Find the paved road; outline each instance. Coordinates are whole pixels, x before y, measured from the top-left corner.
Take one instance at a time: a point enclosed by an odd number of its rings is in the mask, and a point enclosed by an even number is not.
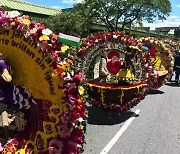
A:
[[[140,111],[139,115],[136,115],[135,118],[119,139],[115,144],[110,150],[108,154],[180,154],[180,86],[178,87],[173,84],[169,83],[156,90],[151,92],[147,95],[145,99],[141,101],[138,105],[131,110],[133,112],[126,112],[119,117],[117,113],[113,113],[113,117],[110,121],[103,117],[104,111],[94,107],[88,107],[89,113],[89,121],[87,127],[87,132],[85,137],[87,144],[84,145],[85,150],[83,154],[99,154],[108,143],[116,134],[133,114],[138,108]]]

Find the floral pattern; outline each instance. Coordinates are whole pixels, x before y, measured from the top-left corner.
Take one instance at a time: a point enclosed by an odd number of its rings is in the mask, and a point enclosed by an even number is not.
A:
[[[121,111],[131,108],[137,104],[145,95],[149,89],[149,85],[148,83],[150,79],[149,75],[152,70],[148,69],[151,66],[148,57],[145,59],[146,53],[141,50],[141,44],[138,40],[134,39],[127,35],[125,35],[120,32],[106,32],[102,33],[94,34],[88,37],[83,41],[80,49],[77,55],[81,59],[81,64],[80,68],[82,71],[84,79],[86,84],[85,88],[86,96],[87,94],[89,99],[88,101],[93,104],[104,107],[106,109],[117,109]],[[88,73],[91,67],[92,61],[97,57],[103,56],[102,53],[103,50],[103,54],[106,54],[107,68],[109,72],[107,76],[108,82],[106,80],[105,84],[101,82],[98,83],[98,78],[88,78]],[[117,97],[111,97],[115,95]]]
[[[149,84],[151,88],[157,89],[170,79],[173,72],[173,68],[174,60],[173,56],[171,52],[167,47],[166,49],[164,42],[152,37],[144,37],[138,40],[142,43],[141,44],[142,51],[144,47],[148,49],[147,50],[145,53],[145,57],[150,61],[150,67],[148,67],[149,70],[153,70],[154,71],[149,74]]]

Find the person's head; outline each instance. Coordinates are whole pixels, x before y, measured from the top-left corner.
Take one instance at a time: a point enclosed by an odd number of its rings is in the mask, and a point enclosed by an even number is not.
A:
[[[105,51],[102,50],[100,53],[100,56],[106,58],[106,54]]]

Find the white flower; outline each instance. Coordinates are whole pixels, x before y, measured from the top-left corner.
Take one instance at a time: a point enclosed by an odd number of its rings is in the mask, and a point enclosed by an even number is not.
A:
[[[52,33],[52,31],[51,30],[47,28],[48,29],[43,29],[42,32],[43,35],[51,35]]]
[[[39,28],[34,27],[36,28],[31,29],[30,32],[32,34],[36,33],[38,29]]]
[[[81,117],[77,119],[80,123],[86,121]]]
[[[17,17],[21,14],[17,11],[13,10],[14,11],[9,11],[8,14],[9,17],[12,18]]]
[[[117,35],[113,35],[113,38],[116,39],[117,39],[118,36]]]

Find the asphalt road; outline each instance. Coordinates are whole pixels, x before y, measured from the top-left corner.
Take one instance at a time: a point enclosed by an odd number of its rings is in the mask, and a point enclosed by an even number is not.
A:
[[[135,107],[129,112],[125,112],[119,116],[115,111],[112,116],[112,119],[108,119],[104,117],[105,112],[101,109],[94,107],[88,107],[89,113],[89,117],[86,134],[85,135],[86,143],[84,146],[85,152],[84,150],[83,154],[99,154],[109,142],[123,126],[131,116],[135,116],[135,118],[120,137],[116,143],[112,146],[108,154],[180,154],[180,86],[176,86],[172,83],[168,83],[157,90],[149,92],[149,94]],[[138,108],[141,112],[137,115],[133,114]]]

